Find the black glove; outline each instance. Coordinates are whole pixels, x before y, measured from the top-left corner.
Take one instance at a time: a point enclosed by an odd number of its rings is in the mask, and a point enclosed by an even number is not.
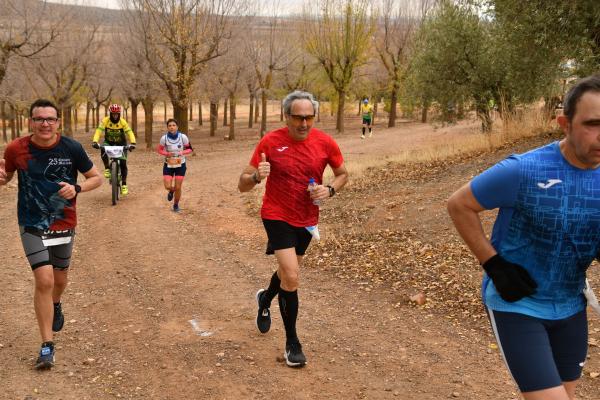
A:
[[[488,275],[492,280],[498,292],[503,299],[508,302],[514,302],[531,295],[536,292],[537,285],[526,270],[521,266],[507,261],[498,254],[496,254],[484,263],[482,266]]]
[[[93,142],[92,145],[92,147],[96,149],[100,149],[100,147],[98,143],[97,142]]]
[[[133,151],[136,147],[136,145],[134,144],[130,144],[129,147],[129,151]]]

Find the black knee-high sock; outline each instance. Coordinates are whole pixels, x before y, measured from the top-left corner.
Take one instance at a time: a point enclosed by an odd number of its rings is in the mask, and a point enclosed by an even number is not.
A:
[[[275,271],[272,276],[269,286],[265,292],[263,292],[261,299],[262,306],[270,307],[270,305],[274,297],[279,293],[280,287],[281,282],[277,274],[277,271]]]
[[[363,125],[362,129],[362,133],[364,136],[365,132],[365,128]]]
[[[291,342],[298,341],[296,330],[296,322],[298,313],[299,303],[297,291],[289,292],[280,288],[278,298],[280,309],[286,332],[286,341]]]
[[[371,127],[368,128],[370,133],[371,131],[372,133],[372,128]]]

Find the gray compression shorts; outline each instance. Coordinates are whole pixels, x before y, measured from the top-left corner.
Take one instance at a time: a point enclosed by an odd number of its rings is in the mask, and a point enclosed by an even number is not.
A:
[[[74,231],[71,232],[71,239],[69,243],[50,246],[45,245],[39,232],[20,226],[21,239],[24,251],[32,270],[45,265],[52,265],[53,268],[63,270],[69,268],[74,241]]]

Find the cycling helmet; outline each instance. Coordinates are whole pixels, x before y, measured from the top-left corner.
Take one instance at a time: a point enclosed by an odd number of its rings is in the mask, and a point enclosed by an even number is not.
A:
[[[369,101],[366,97],[363,101],[366,105]]]
[[[120,114],[121,112],[121,106],[117,104],[113,104],[109,106],[109,112],[111,113],[115,113]]]

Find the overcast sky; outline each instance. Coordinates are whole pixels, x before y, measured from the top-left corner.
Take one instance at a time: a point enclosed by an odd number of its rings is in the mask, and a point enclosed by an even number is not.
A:
[[[119,8],[120,0],[47,0],[51,2],[76,4],[96,6],[101,7],[107,8],[118,9]],[[303,0],[279,0],[282,9],[284,9],[290,13],[298,13],[302,11]],[[272,1],[264,0],[265,3],[270,3]]]

